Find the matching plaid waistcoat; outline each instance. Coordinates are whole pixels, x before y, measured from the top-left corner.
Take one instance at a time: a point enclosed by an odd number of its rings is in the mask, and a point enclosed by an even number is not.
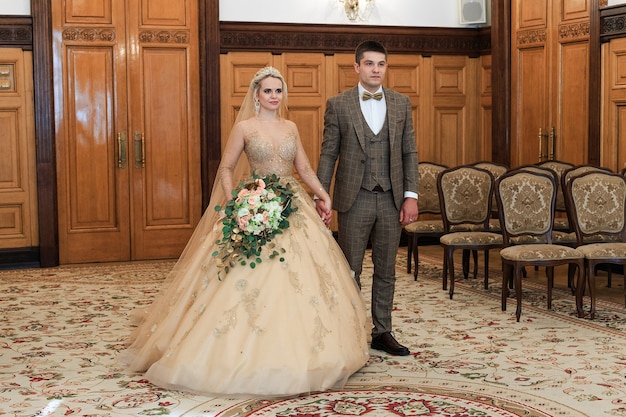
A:
[[[365,149],[366,155],[364,175],[362,180],[361,187],[371,191],[378,185],[385,191],[391,190],[390,169],[389,164],[390,158],[389,135],[388,119],[386,117],[382,128],[378,134],[374,134],[365,120],[360,111],[360,116],[363,120],[365,135]]]

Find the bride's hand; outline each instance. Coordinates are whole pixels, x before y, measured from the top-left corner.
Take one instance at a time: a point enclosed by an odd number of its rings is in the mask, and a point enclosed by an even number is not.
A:
[[[329,226],[330,222],[331,222],[332,218],[331,200],[329,198],[325,199],[320,198],[315,201],[318,214],[326,226]]]

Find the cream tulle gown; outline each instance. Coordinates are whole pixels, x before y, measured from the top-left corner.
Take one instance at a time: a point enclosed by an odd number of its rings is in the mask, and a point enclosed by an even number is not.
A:
[[[296,149],[295,135],[278,138],[265,138],[254,130],[245,136],[245,151],[252,169],[261,175],[271,172],[291,181],[297,191],[297,211],[289,216],[290,227],[273,241],[287,250],[284,261],[265,259],[253,270],[248,266],[237,265],[220,280],[212,254],[216,248],[215,241],[221,237],[221,223],[216,220],[213,200],[168,279],[169,284],[141,316],[139,326],[132,335],[133,344],[120,354],[120,361],[134,371],[146,371],[146,377],[157,386],[210,395],[257,395],[270,396],[289,395],[342,387],[348,377],[364,365],[368,359],[367,337],[371,329],[361,295],[340,249],[318,215],[311,199],[291,175]]]

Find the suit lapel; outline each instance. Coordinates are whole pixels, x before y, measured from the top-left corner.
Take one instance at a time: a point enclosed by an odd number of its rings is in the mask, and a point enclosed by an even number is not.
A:
[[[390,147],[396,139],[396,133],[397,123],[396,123],[398,116],[396,98],[394,94],[390,93],[388,89],[383,88],[387,107],[387,118],[389,133],[389,139]]]
[[[350,116],[359,142],[364,152],[365,150],[365,126],[364,128],[365,121],[361,111],[358,91],[358,87],[355,86],[349,93],[347,96],[348,104],[350,111]]]

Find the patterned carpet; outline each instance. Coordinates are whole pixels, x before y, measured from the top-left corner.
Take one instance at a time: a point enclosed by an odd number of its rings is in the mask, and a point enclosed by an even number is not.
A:
[[[555,289],[552,312],[545,309],[545,289],[537,285],[525,284],[522,318],[517,324],[512,303],[507,312],[500,311],[500,288],[498,270],[491,272],[490,290],[482,290],[482,279],[458,280],[453,301],[441,287],[441,260],[420,256],[420,281],[406,274],[403,256],[399,256],[398,279],[394,323],[396,337],[412,349],[409,357],[391,357],[374,350],[368,364],[351,378],[344,390],[279,399],[213,398],[159,389],[139,375],[128,373],[117,366],[114,359],[130,332],[128,313],[139,305],[150,303],[173,262],[150,262],[90,265],[0,272],[0,416],[40,416],[253,416],[453,416],[458,417],[481,416],[626,416],[626,310],[620,305],[600,301],[595,321],[576,318],[574,300],[569,291]],[[369,295],[368,267],[363,279],[365,297]]]

